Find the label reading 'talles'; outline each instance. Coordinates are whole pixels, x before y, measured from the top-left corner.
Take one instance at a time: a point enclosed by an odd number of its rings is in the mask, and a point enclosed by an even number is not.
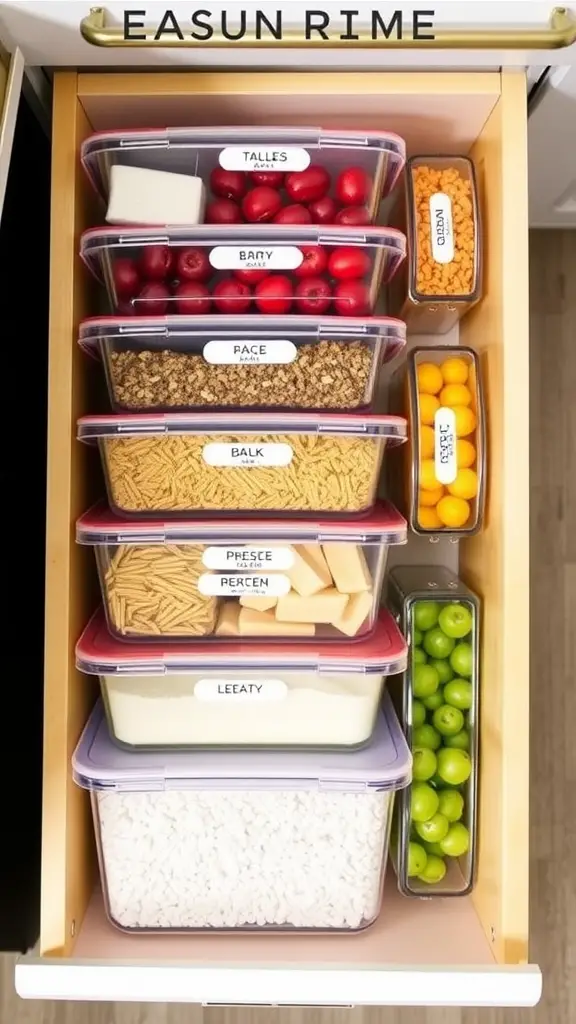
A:
[[[446,485],[453,483],[457,475],[456,426],[456,416],[452,409],[442,406],[435,414],[434,423],[435,445],[435,475],[439,484]]]
[[[288,694],[288,687],[284,681],[272,679],[235,680],[204,678],[197,681],[194,687],[194,696],[200,701],[204,702],[227,701],[260,701],[275,702],[285,700]]]
[[[203,596],[254,597],[284,597],[290,590],[291,586],[289,577],[280,573],[234,573],[206,573],[201,575],[198,581],[198,590]]]
[[[219,164],[224,170],[241,171],[277,171],[284,172],[305,170],[310,164],[310,155],[307,150],[301,147],[287,147],[247,145],[245,146],[232,146],[224,148],[219,155]]]
[[[286,467],[292,462],[294,451],[288,443],[257,443],[243,444],[213,442],[206,445],[202,451],[202,457],[205,463],[213,467],[255,468],[262,467]]]
[[[430,197],[431,239],[432,256],[435,262],[445,264],[452,262],[455,254],[452,209],[452,203],[450,197],[444,193],[435,193]]]
[[[294,552],[288,547],[262,547],[245,545],[235,547],[222,545],[206,547],[202,557],[202,562],[205,568],[212,570],[245,571],[253,572],[266,571],[280,571],[292,568],[294,561]]]
[[[215,365],[271,365],[288,364],[294,362],[297,356],[297,348],[291,341],[278,339],[271,341],[253,341],[249,340],[237,341],[210,341],[203,347],[203,356],[206,362]]]
[[[227,245],[213,247],[209,254],[209,261],[212,267],[218,270],[232,270],[236,269],[289,270],[298,268],[303,261],[303,252],[296,246],[282,245],[239,246]]]

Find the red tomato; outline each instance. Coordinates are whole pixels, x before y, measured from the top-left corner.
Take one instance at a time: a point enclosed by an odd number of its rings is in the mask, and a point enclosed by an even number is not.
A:
[[[213,301],[218,311],[222,313],[235,314],[241,314],[246,313],[250,306],[252,299],[252,295],[250,289],[247,284],[229,277],[218,282],[213,291]]]
[[[343,207],[336,216],[335,223],[350,226],[364,226],[370,224],[371,220],[367,207],[362,206],[352,206],[348,207]]]
[[[112,267],[112,273],[116,295],[121,299],[130,299],[137,293],[140,287],[140,277],[135,263],[132,259],[126,258],[121,258],[114,261]]]
[[[293,294],[293,286],[291,281],[286,275],[271,275],[258,284],[255,291],[255,303],[261,313],[272,315],[281,315],[289,312],[292,304]]]
[[[240,207],[231,199],[220,198],[209,203],[206,209],[205,219],[207,224],[227,224],[242,223],[242,217]]]
[[[151,281],[144,285],[134,303],[134,310],[137,316],[162,316],[166,314],[168,306],[168,301],[170,297],[170,292],[166,285],[158,281]]]
[[[312,219],[309,211],[303,204],[294,204],[285,207],[277,213],[273,220],[274,223],[283,224],[310,224]]]
[[[318,315],[325,313],[328,309],[331,302],[332,288],[327,280],[319,277],[311,277],[300,281],[296,288],[295,295],[296,303],[298,310],[301,314]]]
[[[191,281],[186,281],[178,285],[174,292],[176,299],[175,305],[178,314],[187,315],[198,315],[209,314],[211,307],[211,297],[207,287],[203,283]]]
[[[250,172],[250,177],[256,185],[269,186],[278,189],[282,187],[284,179],[284,172],[262,171]]]
[[[295,277],[300,278],[304,278],[317,277],[325,271],[328,265],[328,258],[326,250],[317,245],[299,246],[303,256],[303,261],[293,272]]]
[[[246,194],[242,202],[242,211],[248,222],[266,222],[272,220],[281,208],[282,202],[280,194],[277,190],[267,186],[257,186]]]
[[[309,203],[323,198],[329,190],[331,181],[328,171],[323,166],[311,164],[305,171],[293,172],[287,175],[285,181],[285,189],[292,200],[296,203]]]
[[[350,206],[360,206],[366,203],[370,197],[372,189],[372,179],[364,169],[360,167],[350,167],[341,172],[336,181],[335,190],[336,198],[345,205]]]
[[[335,310],[339,315],[348,316],[361,316],[370,314],[370,299],[369,290],[367,286],[364,282],[356,280],[346,280],[338,283],[334,292],[334,304]]]
[[[247,189],[247,180],[244,172],[226,170],[220,167],[215,167],[210,174],[210,186],[213,193],[220,197],[240,201]]]
[[[310,204],[308,208],[312,218],[312,223],[335,223],[336,213],[337,208],[335,202],[331,197],[326,195],[322,198]]]
[[[338,280],[352,280],[366,277],[371,271],[371,259],[367,252],[360,247],[343,246],[335,249],[330,253],[328,264],[329,273]]]
[[[163,245],[151,245],[143,247],[139,262],[139,269],[142,276],[150,280],[161,281],[167,277],[173,268],[174,258],[175,253],[169,246]]]
[[[206,250],[202,248],[185,248],[177,251],[176,266],[175,271],[176,275],[180,280],[205,281],[211,276],[212,271]]]
[[[247,284],[255,284],[265,279],[269,275],[270,271],[261,269],[246,269],[238,268],[233,271],[233,274],[238,280]]]

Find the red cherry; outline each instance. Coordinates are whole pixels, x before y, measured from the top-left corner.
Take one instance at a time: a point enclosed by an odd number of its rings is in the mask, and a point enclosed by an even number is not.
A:
[[[358,316],[370,314],[370,298],[368,286],[364,282],[357,280],[347,280],[338,282],[334,292],[334,306],[337,313],[344,316]]]
[[[247,284],[255,284],[263,280],[269,275],[270,271],[261,269],[246,269],[238,268],[233,271],[233,274],[238,280]]]
[[[262,171],[258,171],[256,172],[251,172],[250,177],[255,185],[268,186],[277,189],[282,187],[284,179],[284,172]]]
[[[247,189],[247,181],[244,172],[226,170],[220,167],[215,167],[210,174],[210,186],[212,191],[216,196],[233,200],[240,201]]]
[[[326,250],[317,245],[299,246],[303,256],[303,261],[293,272],[295,277],[300,278],[304,278],[317,277],[324,273],[328,265],[328,256]]]
[[[300,281],[297,286],[295,293],[296,304],[299,312],[303,314],[318,315],[325,313],[328,309],[331,302],[332,288],[327,280],[319,277],[311,277]]]
[[[130,299],[138,292],[140,285],[140,279],[135,262],[129,258],[119,258],[114,261],[112,267],[112,273],[115,291],[119,299]]]
[[[329,273],[338,280],[348,280],[364,278],[370,274],[372,264],[369,254],[362,248],[358,246],[340,246],[331,251],[328,262]]]
[[[335,223],[337,207],[335,202],[331,197],[326,195],[322,198],[310,204],[308,208],[312,218],[313,223]]]
[[[227,224],[242,223],[242,218],[240,208],[232,199],[219,198],[209,203],[206,209],[205,219],[207,224]]]
[[[185,248],[178,251],[176,262],[176,275],[181,280],[204,281],[211,277],[212,271],[206,251],[201,248]]]
[[[367,208],[363,206],[352,206],[348,207],[344,207],[336,214],[335,223],[348,226],[363,226],[371,224],[371,219]]]
[[[116,309],[116,315],[120,317],[131,317],[135,315],[136,311],[132,301],[125,300],[118,302]]]
[[[330,187],[330,176],[326,169],[319,165],[311,165],[305,170],[288,174],[285,181],[285,189],[292,200],[296,203],[309,203],[320,199],[325,196]]]
[[[258,186],[248,192],[244,198],[242,204],[242,210],[247,221],[256,223],[271,221],[279,211],[282,205],[280,193],[275,189],[265,186]]]
[[[250,289],[247,284],[232,278],[219,281],[213,291],[213,297],[214,303],[218,311],[222,313],[233,314],[241,314],[246,313],[250,306],[252,299],[252,295]]]
[[[200,282],[190,281],[179,283],[174,292],[176,299],[176,303],[177,312],[182,315],[201,315],[210,313],[211,307],[211,297],[206,285]]]
[[[303,204],[294,204],[285,207],[279,211],[273,219],[273,222],[279,224],[302,224],[311,223],[312,218],[308,209]]]
[[[346,206],[360,206],[364,204],[369,200],[372,190],[372,180],[370,176],[362,167],[351,167],[342,171],[337,178],[335,186],[335,194],[337,199]]]
[[[162,316],[166,314],[170,295],[169,289],[163,283],[156,281],[150,281],[144,285],[134,303],[134,311],[136,315],[149,316]]]
[[[172,270],[174,262],[174,252],[169,246],[161,245],[151,245],[143,247],[139,262],[140,273],[147,279],[161,281],[165,280]]]
[[[289,312],[292,304],[293,288],[291,280],[286,275],[271,275],[257,285],[255,293],[255,299],[256,305],[260,312],[271,315],[281,315]]]

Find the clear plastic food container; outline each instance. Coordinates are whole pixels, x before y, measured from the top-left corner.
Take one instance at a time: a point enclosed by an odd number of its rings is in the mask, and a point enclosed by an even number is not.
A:
[[[392,359],[405,346],[406,330],[403,322],[389,318],[359,319],[337,317],[321,319],[292,316],[264,319],[260,316],[233,317],[226,315],[190,318],[92,318],[81,323],[79,342],[91,354],[99,353],[104,366],[112,409],[118,412],[186,410],[215,407],[349,410],[372,407],[382,364]]]
[[[443,897],[468,895],[475,884],[479,739],[480,645],[480,600],[455,575],[443,567],[397,567],[389,574],[388,603],[409,643],[408,669],[392,692],[413,758],[413,785],[402,793],[396,808],[392,849],[400,891],[409,897]]]
[[[121,315],[162,316],[168,313],[184,316],[205,316],[213,313],[240,316],[251,312],[268,316],[295,314],[318,317],[328,315],[363,317],[373,313],[381,286],[391,278],[406,256],[406,237],[398,231],[384,227],[294,226],[280,225],[214,225],[192,228],[92,228],[82,234],[80,254],[94,275],[106,285],[111,310]]]
[[[375,221],[381,199],[393,189],[405,165],[406,147],[403,139],[393,133],[333,131],[307,127],[243,127],[179,128],[98,132],[83,141],[80,158],[88,177],[103,199],[107,201],[109,222],[166,223],[222,222],[222,218],[250,222],[262,220],[291,223],[338,223],[362,225]]]
[[[178,514],[210,511],[214,515],[277,513],[358,513],[368,511],[375,502],[380,469],[386,445],[400,443],[406,439],[406,421],[399,417],[373,415],[220,413],[189,414],[181,413],[83,417],[78,422],[79,440],[99,443],[111,507],[122,515]]]
[[[485,502],[486,456],[485,412],[480,361],[475,351],[469,348],[444,346],[436,348],[416,348],[408,355],[407,374],[407,415],[410,425],[410,445],[408,475],[409,523],[417,534],[431,536],[448,536],[454,539],[475,534],[482,528]]]
[[[346,641],[368,635],[376,626],[389,546],[407,542],[407,523],[392,506],[382,503],[362,521],[336,520],[325,523],[303,519],[289,521],[229,519],[219,524],[211,520],[128,522],[112,515],[106,506],[96,506],[77,521],[76,535],[78,543],[94,546],[105,610],[111,632],[124,639],[216,640],[313,638]]]
[[[105,904],[111,922],[126,932],[254,931],[263,930],[352,932],[371,925],[380,912],[395,791],[411,782],[411,757],[393,709],[385,696],[372,744],[357,752],[212,751],[152,753],[121,750],[112,743],[101,705],[94,710],[73,757],[73,780],[90,791]]]
[[[233,644],[201,643],[165,647],[162,643],[128,645],[111,636],[102,610],[91,619],[76,647],[76,663],[81,672],[98,675],[110,732],[114,742],[127,749],[258,748],[358,749],[369,742],[374,730],[386,676],[406,670],[406,644],[389,612],[381,611],[372,636],[349,648],[323,642],[307,645],[291,642],[274,645],[237,641]]]
[[[407,322],[411,331],[418,333],[446,333],[482,296],[482,229],[474,166],[470,158],[457,156],[419,156],[408,160],[406,176],[407,186],[405,199],[398,202],[392,221],[406,233],[409,239],[409,259],[391,287],[389,308]]]

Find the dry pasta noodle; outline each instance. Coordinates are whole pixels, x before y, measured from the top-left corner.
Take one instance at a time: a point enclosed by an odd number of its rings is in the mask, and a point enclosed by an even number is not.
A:
[[[105,594],[110,619],[116,631],[122,635],[158,636],[162,635],[185,636],[203,636],[213,632],[216,624],[218,601],[217,597],[203,596],[198,589],[198,580],[204,569],[202,563],[203,545],[120,545],[103,572]]]
[[[305,434],[247,436],[230,434],[213,436],[180,434],[149,437],[130,437],[105,439],[104,450],[110,488],[114,505],[127,512],[192,510],[356,511],[365,510],[373,501],[384,440],[364,437]],[[213,467],[203,462],[202,451],[206,445],[213,442],[241,444],[287,443],[294,452],[290,465],[282,467]]]

